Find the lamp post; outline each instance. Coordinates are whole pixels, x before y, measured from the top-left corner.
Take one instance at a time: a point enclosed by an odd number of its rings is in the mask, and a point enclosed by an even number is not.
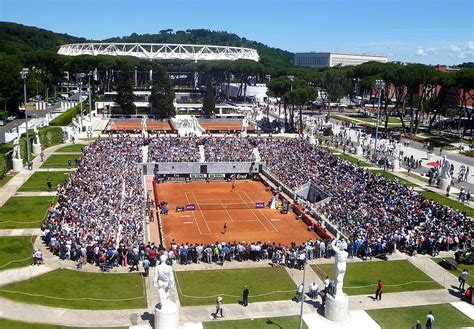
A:
[[[78,87],[78,91],[80,107],[80,130],[82,134],[83,128],[83,115],[82,96],[82,83],[81,79],[85,77],[85,74],[83,73],[78,73],[77,75],[76,73],[76,78]]]
[[[29,142],[28,121],[28,117],[26,105],[27,104],[26,83],[27,77],[28,79],[29,69],[24,67],[20,73],[23,80],[24,94],[24,101],[25,119],[26,137],[27,157],[27,166],[30,170],[30,148]]]
[[[91,77],[93,74],[93,72],[91,70],[88,74],[89,81],[88,82],[88,89],[89,107],[89,117],[91,123],[92,121],[92,106],[91,95],[92,97],[91,88]],[[92,123],[91,124],[92,126]]]
[[[381,98],[381,94],[384,88],[385,84],[383,80],[376,80],[375,83],[376,87],[378,91],[378,106],[377,110],[376,129],[375,139],[374,148],[374,156],[377,156],[377,150],[378,134],[378,130],[380,115]]]

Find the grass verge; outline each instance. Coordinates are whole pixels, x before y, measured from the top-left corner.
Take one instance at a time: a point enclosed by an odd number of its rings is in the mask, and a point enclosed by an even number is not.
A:
[[[16,237],[0,237],[0,271],[6,270],[12,268],[24,267],[31,264],[32,262],[31,256],[33,247],[32,243],[36,237],[34,236],[18,236]]]
[[[146,308],[146,297],[143,278],[139,273],[127,274],[97,273],[89,273],[64,269],[58,269],[51,272],[38,276],[26,281],[18,282],[8,285],[0,287],[0,296],[19,302],[74,309],[108,310],[119,309],[135,309]]]
[[[298,328],[299,324],[299,316],[290,316],[286,317],[264,318],[237,320],[226,321],[208,322],[203,322],[203,329],[239,329],[243,328],[254,329],[274,329],[272,328],[291,329]],[[303,321],[303,328],[308,328],[306,324]]]
[[[381,279],[384,285],[384,293],[424,290],[437,289],[443,288],[428,276],[406,260],[398,260],[396,261],[384,261],[356,262],[347,264],[347,271],[344,280],[344,284],[343,291],[349,295],[362,295],[371,294],[375,295],[377,280]],[[323,265],[313,265],[311,266],[322,280],[327,275],[333,279],[334,264],[325,264]]]
[[[40,227],[47,213],[47,210],[50,204],[54,201],[54,197],[11,197],[0,209],[0,229],[29,228],[36,228]]]
[[[462,212],[465,212],[467,216],[474,216],[474,208],[472,208],[464,204],[462,204],[456,201],[431,191],[421,191],[423,192],[419,192],[427,199],[431,199],[438,202],[439,203],[450,207],[456,210],[458,210]]]
[[[339,153],[341,154],[336,154],[336,156],[343,159],[353,163],[361,167],[373,167],[373,165],[369,163],[362,161],[354,157],[347,154]]]
[[[64,154],[52,154],[41,166],[41,168],[68,168],[68,162],[70,159],[71,163],[71,168],[77,168],[77,164],[75,160],[80,158],[80,154],[70,154],[72,155]]]
[[[176,281],[180,300],[182,306],[208,305],[216,304],[216,295],[222,295],[224,304],[237,303],[242,300],[242,290],[246,284],[250,289],[249,302],[258,302],[290,299],[295,296],[296,286],[283,268],[250,268],[248,269],[222,270],[196,271],[179,271],[175,272]]]
[[[423,328],[425,327],[426,317],[429,311],[432,311],[435,319],[434,324],[434,328],[452,329],[457,328],[474,326],[474,322],[451,305],[449,304],[437,304],[439,305],[416,306],[374,310],[366,311],[383,329],[413,328],[416,324],[416,320],[420,320]]]
[[[70,172],[60,172],[54,171],[48,172],[38,171],[33,174],[19,189],[18,191],[22,192],[29,191],[47,191],[47,181],[50,180],[52,184],[52,191],[54,192],[58,184],[62,184],[67,177]]]
[[[57,152],[65,152],[80,153],[82,152],[82,148],[86,146],[85,144],[73,144],[61,148],[56,151]]]
[[[453,274],[457,277],[459,277],[462,272],[463,269],[466,269],[469,273],[469,275],[466,281],[467,284],[466,287],[467,289],[467,285],[471,286],[473,286],[474,284],[474,263],[473,265],[461,264],[457,264],[458,269],[449,272]],[[441,262],[441,258],[432,258],[432,260],[436,262],[438,264]],[[456,263],[454,258],[448,257],[445,259],[449,259]]]
[[[413,187],[420,186],[407,180],[399,177],[387,171],[379,170],[371,170],[372,172],[382,176],[389,180],[397,180],[403,185],[407,187]]]
[[[14,177],[14,175],[10,175],[9,174],[5,175],[1,180],[0,178],[0,188],[4,186],[9,181]]]

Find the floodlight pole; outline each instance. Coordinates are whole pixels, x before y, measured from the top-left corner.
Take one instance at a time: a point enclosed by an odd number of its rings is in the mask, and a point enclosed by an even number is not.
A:
[[[305,282],[306,264],[306,257],[305,260],[303,264],[303,290],[300,302],[301,302],[300,309],[300,310],[299,329],[302,329],[303,327],[303,309],[305,297]]]
[[[376,87],[378,91],[378,106],[377,110],[376,129],[375,139],[374,148],[374,156],[376,157],[378,152],[377,150],[378,134],[379,122],[380,116],[381,98],[381,94],[385,84],[383,80],[376,80]]]
[[[29,166],[30,160],[30,148],[29,141],[28,122],[28,118],[27,109],[26,105],[27,105],[26,84],[26,79],[27,81],[29,71],[28,68],[23,68],[21,72],[20,73],[23,80],[24,94],[24,101],[25,119],[26,137],[27,157],[27,167],[30,168]]]

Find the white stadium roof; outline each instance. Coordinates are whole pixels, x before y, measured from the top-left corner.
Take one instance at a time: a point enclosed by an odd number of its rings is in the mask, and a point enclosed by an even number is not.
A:
[[[144,59],[155,60],[177,59],[194,61],[207,60],[230,60],[247,59],[255,61],[259,60],[258,52],[254,49],[249,48],[205,45],[177,44],[141,43],[78,43],[76,44],[68,44],[61,46],[58,52],[59,54],[68,56],[91,55],[132,56]]]

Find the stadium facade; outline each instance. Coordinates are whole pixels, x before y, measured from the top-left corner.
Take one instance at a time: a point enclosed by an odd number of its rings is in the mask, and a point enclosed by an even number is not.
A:
[[[366,62],[372,61],[384,63],[388,63],[388,58],[384,56],[368,55],[346,54],[341,53],[323,52],[305,52],[303,53],[296,53],[294,59],[295,65],[299,66],[303,66],[313,68],[356,65],[362,64]]]

